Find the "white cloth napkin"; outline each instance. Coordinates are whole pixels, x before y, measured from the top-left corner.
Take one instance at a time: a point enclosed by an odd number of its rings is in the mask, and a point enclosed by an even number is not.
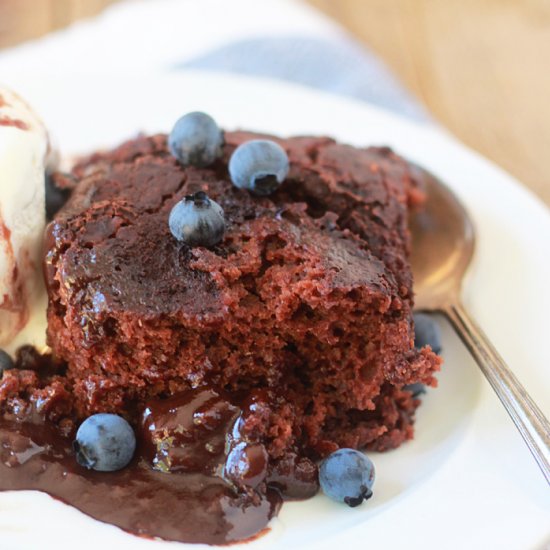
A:
[[[76,24],[64,30],[0,53],[0,80],[9,85],[10,73],[53,74],[76,78],[79,74],[150,73],[157,71],[175,71],[187,68],[236,73],[281,79],[364,100],[419,120],[427,120],[427,114],[403,89],[375,56],[348,36],[340,27],[312,8],[296,0],[130,0],[111,7],[98,17]]]

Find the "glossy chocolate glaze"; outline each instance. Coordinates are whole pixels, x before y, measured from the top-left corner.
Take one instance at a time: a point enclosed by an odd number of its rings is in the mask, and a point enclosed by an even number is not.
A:
[[[121,471],[105,473],[87,470],[77,464],[71,445],[71,438],[62,437],[52,424],[43,421],[21,422],[7,416],[0,421],[0,490],[37,489],[74,506],[89,515],[138,535],[192,543],[224,544],[252,537],[265,529],[269,521],[279,510],[282,500],[279,492],[266,486],[267,456],[259,450],[262,446],[238,440],[238,432],[231,433],[239,419],[240,409],[227,401],[214,389],[206,388],[187,392],[163,401],[152,402],[146,409],[137,453],[130,465]],[[231,456],[241,445],[249,462],[241,460],[232,472],[237,483],[225,475],[227,455]]]
[[[279,510],[283,499],[309,498],[319,490],[317,466],[307,458],[291,453],[277,460],[270,460],[263,444],[244,428],[258,405],[273,397],[269,391],[251,392],[237,399],[214,387],[207,385],[161,399],[151,400],[133,418],[138,444],[134,458],[128,467],[116,472],[97,472],[85,469],[77,463],[72,445],[77,425],[70,417],[60,418],[60,393],[45,390],[39,398],[26,402],[16,398],[6,399],[0,415],[0,490],[40,490],[71,505],[91,516],[138,535],[192,543],[225,544],[253,537],[265,532],[269,521]],[[22,346],[15,355],[15,368],[0,378],[0,395],[15,380],[39,379],[41,385],[63,372],[65,366],[50,355],[41,355],[31,346]]]

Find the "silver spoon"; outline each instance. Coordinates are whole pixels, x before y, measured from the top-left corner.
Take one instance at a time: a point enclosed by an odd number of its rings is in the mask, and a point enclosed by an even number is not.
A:
[[[427,201],[423,209],[413,213],[411,221],[412,241],[411,260],[416,292],[415,306],[417,310],[440,312],[446,316],[474,358],[514,422],[550,485],[550,423],[506,364],[481,329],[467,313],[461,303],[460,297],[462,281],[473,255],[475,243],[474,228],[467,213],[453,193],[433,176],[424,171],[426,178]]]

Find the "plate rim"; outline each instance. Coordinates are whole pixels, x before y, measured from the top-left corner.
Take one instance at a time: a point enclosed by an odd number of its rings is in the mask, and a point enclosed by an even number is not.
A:
[[[290,96],[295,95],[315,97],[317,102],[343,106],[345,110],[360,110],[372,118],[400,129],[405,129],[430,142],[439,142],[443,148],[452,150],[459,157],[466,158],[473,169],[485,174],[490,173],[499,183],[501,191],[519,202],[523,209],[529,211],[535,221],[543,225],[542,229],[550,234],[550,212],[542,201],[531,191],[491,161],[459,142],[445,130],[436,126],[430,126],[406,119],[384,109],[364,103],[360,101],[314,90],[300,85],[284,83],[267,78],[229,75],[224,73],[210,73],[194,70],[174,73],[154,75],[167,83],[171,81],[189,82],[193,80],[197,83],[205,85],[216,83],[235,87],[268,88],[274,93]],[[24,81],[37,83],[37,74],[28,76],[16,75],[12,77],[15,89],[25,88]],[[451,186],[465,203],[467,208],[471,205],[472,198],[462,189],[458,189],[452,179]],[[127,81],[140,81],[144,75],[123,75],[121,79]],[[357,534],[354,529],[344,536],[352,540]],[[440,171],[436,166],[435,174],[441,176]],[[489,399],[489,394],[484,393],[483,399]],[[56,74],[55,79],[61,78]]]

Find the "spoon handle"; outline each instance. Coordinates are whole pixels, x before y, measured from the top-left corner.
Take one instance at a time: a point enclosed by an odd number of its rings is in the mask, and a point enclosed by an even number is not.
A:
[[[529,448],[549,484],[550,484],[550,423],[506,364],[481,329],[468,314],[460,303],[446,307],[444,311],[458,334],[474,358],[509,414]]]

